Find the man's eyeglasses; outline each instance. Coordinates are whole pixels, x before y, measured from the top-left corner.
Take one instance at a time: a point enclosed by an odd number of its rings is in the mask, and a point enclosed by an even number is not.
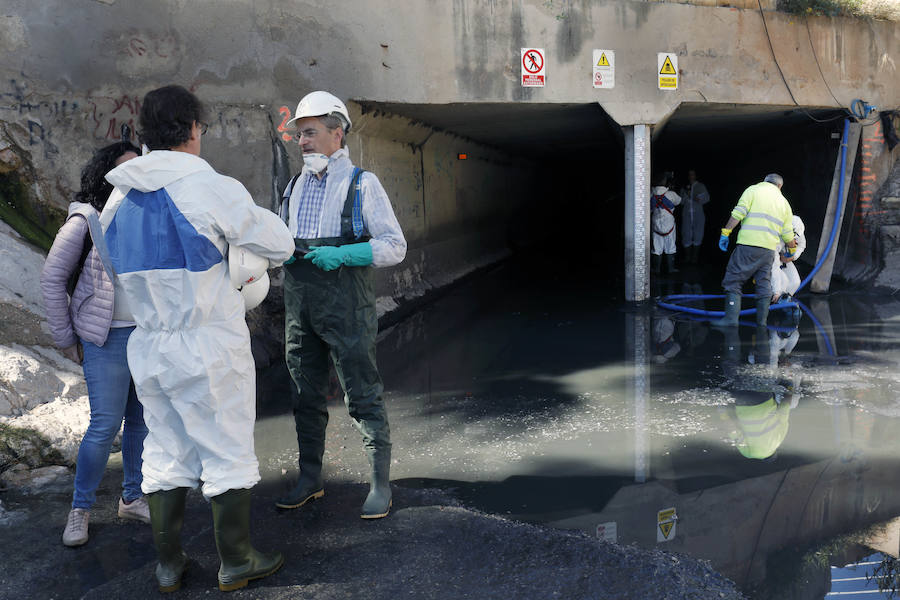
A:
[[[207,123],[199,121],[196,122],[200,130],[201,135],[205,135],[207,133],[209,126]]]
[[[294,133],[294,139],[299,141],[303,138],[312,139],[316,137],[319,132],[317,129],[309,128],[310,129],[298,130]]]

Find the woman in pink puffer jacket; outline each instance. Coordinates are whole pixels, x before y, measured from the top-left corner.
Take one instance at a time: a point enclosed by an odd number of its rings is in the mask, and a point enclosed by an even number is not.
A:
[[[41,286],[51,334],[55,343],[70,360],[82,364],[90,402],[90,423],[79,448],[72,506],[63,535],[63,544],[76,547],[87,542],[89,514],[109,456],[111,445],[124,420],[122,443],[124,482],[118,510],[118,516],[149,523],[149,509],[141,491],[141,455],[147,431],[126,360],[126,343],[135,326],[116,305],[111,270],[103,262],[93,243],[93,235],[102,236],[98,216],[113,188],[105,179],[106,173],[119,164],[137,156],[138,149],[129,142],[119,142],[99,150],[82,172],[80,191],[69,208],[69,216],[59,231],[50,250],[41,275]],[[70,276],[81,268],[71,299],[67,288]],[[90,249],[85,258],[83,253],[88,244]]]

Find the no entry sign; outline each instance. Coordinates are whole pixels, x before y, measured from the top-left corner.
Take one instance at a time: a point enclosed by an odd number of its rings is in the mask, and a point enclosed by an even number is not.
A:
[[[521,84],[524,87],[545,87],[545,65],[544,50],[537,48],[521,48],[521,73],[522,77]]]

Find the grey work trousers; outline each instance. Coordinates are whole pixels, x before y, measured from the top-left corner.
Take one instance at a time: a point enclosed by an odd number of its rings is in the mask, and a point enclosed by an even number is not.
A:
[[[747,280],[754,278],[756,282],[756,298],[772,297],[771,281],[771,270],[775,255],[775,251],[760,247],[738,244],[730,257],[722,284],[725,291],[741,294],[743,285]]]

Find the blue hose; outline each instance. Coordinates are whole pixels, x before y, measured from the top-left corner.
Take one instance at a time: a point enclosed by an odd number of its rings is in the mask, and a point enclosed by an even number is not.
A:
[[[840,173],[837,209],[835,213],[833,224],[826,248],[821,258],[804,280],[802,281],[795,294],[805,287],[820,269],[831,250],[838,230],[838,223],[843,210],[846,158],[850,119],[845,119],[844,123],[841,147]],[[674,302],[686,300],[703,300],[724,298],[724,295],[700,295],[681,294],[664,296],[657,302],[658,306],[675,312],[679,312],[710,317],[724,317],[724,311],[710,311],[683,306]],[[770,306],[770,310],[798,307],[797,302],[780,302]],[[739,311],[741,316],[755,314],[756,308]],[[812,314],[803,304],[798,305],[808,314]]]

